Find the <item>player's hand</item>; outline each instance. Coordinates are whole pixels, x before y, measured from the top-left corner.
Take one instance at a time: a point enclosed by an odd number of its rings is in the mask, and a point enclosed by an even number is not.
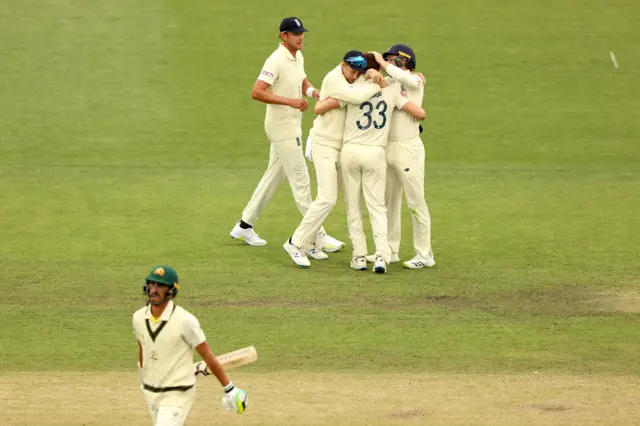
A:
[[[382,79],[382,80],[379,84],[381,88],[383,88],[388,87],[389,83],[386,79]]]
[[[222,403],[223,407],[226,411],[235,412],[240,415],[243,414],[247,407],[248,397],[245,391],[236,387],[231,383],[225,387],[225,395],[222,399]]]
[[[414,74],[421,78],[423,85],[426,85],[426,81],[425,77],[422,73],[418,72]]]
[[[382,75],[379,71],[372,69],[370,69],[365,72],[365,78],[369,80],[374,83],[382,85],[382,81],[384,81],[384,77]]]
[[[314,99],[319,100],[320,96],[320,91],[318,91],[317,89],[313,91],[312,96]]]
[[[303,112],[308,108],[308,101],[304,99],[291,99],[289,105],[291,107],[295,109],[299,109],[302,113]]]
[[[379,52],[375,51],[371,51],[367,53],[369,53],[373,55],[377,63],[381,65],[384,63],[386,64],[386,62],[383,57]]]

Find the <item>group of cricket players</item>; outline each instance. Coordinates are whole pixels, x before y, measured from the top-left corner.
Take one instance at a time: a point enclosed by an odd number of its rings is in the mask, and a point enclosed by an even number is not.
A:
[[[422,104],[425,82],[424,76],[416,71],[415,52],[407,45],[395,44],[384,53],[351,50],[345,54],[339,64],[326,75],[319,91],[310,83],[305,72],[302,52],[305,29],[299,18],[291,17],[282,20],[279,28],[281,43],[265,62],[252,91],[252,98],[266,104],[265,133],[271,143],[268,167],[230,235],[252,246],[266,245],[253,228],[259,217],[285,178],[289,182],[298,209],[304,218],[282,246],[297,266],[310,267],[310,259],[323,260],[346,245],[326,233],[323,223],[336,204],[340,187],[343,187],[349,236],[354,248],[350,268],[365,271],[372,262],[374,272],[385,273],[388,264],[400,261],[402,194],[412,213],[414,257],[402,263],[406,268],[419,269],[435,265],[430,239],[430,214],[424,197],[424,174],[425,152],[420,135],[425,114]],[[148,302],[133,315],[133,329],[139,346],[138,365],[142,389],[154,426],[182,426],[186,420],[195,397],[196,372],[193,366],[193,352],[197,351],[224,389],[222,404],[225,410],[241,414],[247,409],[247,393],[233,384],[215,357],[196,318],[190,313],[173,302],[179,290],[178,273],[169,265],[156,265],[146,278],[143,290]],[[310,106],[305,97],[315,99],[314,112],[316,116],[303,149],[302,114]],[[362,202],[368,210],[376,250],[369,255],[363,224]],[[314,164],[317,178],[317,197],[312,201],[307,159]]]
[[[388,264],[400,261],[402,193],[412,213],[414,257],[402,263],[406,268],[419,269],[435,265],[430,239],[430,215],[424,195],[424,174],[425,152],[419,122],[426,117],[422,105],[425,84],[424,75],[415,72],[416,60],[415,53],[408,45],[396,44],[383,54],[353,50],[346,53],[339,64],[326,75],[319,91],[307,80],[301,51],[306,30],[298,18],[285,18],[280,27],[282,42],[266,61],[253,88],[252,97],[266,104],[265,131],[271,143],[268,167],[230,235],[253,246],[267,245],[252,227],[286,176],[291,187],[295,201],[303,219],[282,246],[296,265],[306,268],[311,264],[309,258],[320,260],[329,258],[326,253],[340,250],[345,244],[327,234],[322,225],[336,203],[340,186],[344,192],[348,230],[353,249],[351,269],[368,270],[367,263],[373,263],[373,272],[386,273]],[[316,99],[314,111],[317,115],[302,152],[302,113],[310,106],[303,96]],[[363,227],[362,201],[368,210],[376,250],[369,255]],[[314,164],[317,178],[317,197],[312,200],[305,152],[308,159]]]

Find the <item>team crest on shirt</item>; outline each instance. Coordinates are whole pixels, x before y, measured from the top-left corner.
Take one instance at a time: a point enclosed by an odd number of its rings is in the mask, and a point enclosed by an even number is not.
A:
[[[297,146],[301,146],[301,141],[300,137],[296,137],[296,140]]]
[[[408,92],[407,87],[403,84],[401,84],[401,95],[404,97],[408,97]]]
[[[151,354],[150,359],[154,360],[158,360],[158,355],[156,351],[152,351]]]

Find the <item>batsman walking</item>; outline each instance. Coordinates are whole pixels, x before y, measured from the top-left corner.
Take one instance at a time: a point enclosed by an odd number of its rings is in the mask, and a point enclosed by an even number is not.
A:
[[[267,244],[266,240],[260,238],[253,228],[260,215],[274,195],[285,177],[289,181],[298,210],[304,216],[312,202],[309,173],[302,149],[302,113],[308,109],[308,101],[302,98],[304,93],[307,97],[318,99],[319,93],[308,80],[304,68],[304,58],[301,51],[306,30],[298,17],[284,18],[279,26],[281,43],[266,61],[252,90],[252,98],[267,104],[265,122],[265,130],[267,137],[271,143],[268,167],[245,208],[240,222],[235,225],[230,234],[233,238],[241,240],[252,246],[263,246]],[[316,243],[318,249],[334,253],[344,246],[343,242],[327,235],[321,226]]]
[[[247,408],[247,392],[234,386],[227,376],[213,353],[195,316],[173,302],[179,291],[178,273],[170,266],[161,265],[153,268],[147,277],[143,289],[147,299],[147,305],[134,313],[132,322],[134,334],[138,343],[138,369],[141,382],[141,388],[149,409],[154,426],[181,426],[185,423],[194,400],[196,391],[196,379],[193,368],[193,351],[197,351],[224,388],[223,407],[228,411],[234,411],[241,415]]]

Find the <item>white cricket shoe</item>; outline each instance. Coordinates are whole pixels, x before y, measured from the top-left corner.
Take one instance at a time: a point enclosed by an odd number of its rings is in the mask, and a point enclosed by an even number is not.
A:
[[[398,253],[392,253],[390,258],[390,262],[388,263],[398,263],[400,260]],[[374,263],[376,260],[376,255],[374,254],[372,255],[366,255],[365,258],[368,263]]]
[[[359,271],[363,271],[367,270],[367,266],[366,261],[364,257],[354,257],[351,262],[350,266],[351,268]]]
[[[267,241],[260,238],[253,228],[243,229],[238,222],[234,227],[230,233],[231,237],[238,240],[243,241],[247,244],[253,246],[263,246],[267,245]]]
[[[329,258],[329,256],[323,251],[314,247],[313,249],[309,250],[308,251],[308,255],[314,259],[317,260],[325,260]]]
[[[287,252],[296,265],[303,268],[306,268],[310,266],[310,262],[306,255],[296,246],[292,244],[287,240],[283,245],[284,250]]]
[[[375,260],[373,271],[376,273],[385,273],[387,269],[387,265],[385,260],[380,256],[378,256]]]
[[[412,259],[403,263],[403,267],[410,269],[421,269],[425,267],[432,267],[436,264],[434,259],[432,255],[425,258],[419,255],[417,255]]]
[[[327,234],[327,235],[324,236],[324,243],[322,247],[322,251],[331,253],[336,252],[345,247],[345,243]]]

